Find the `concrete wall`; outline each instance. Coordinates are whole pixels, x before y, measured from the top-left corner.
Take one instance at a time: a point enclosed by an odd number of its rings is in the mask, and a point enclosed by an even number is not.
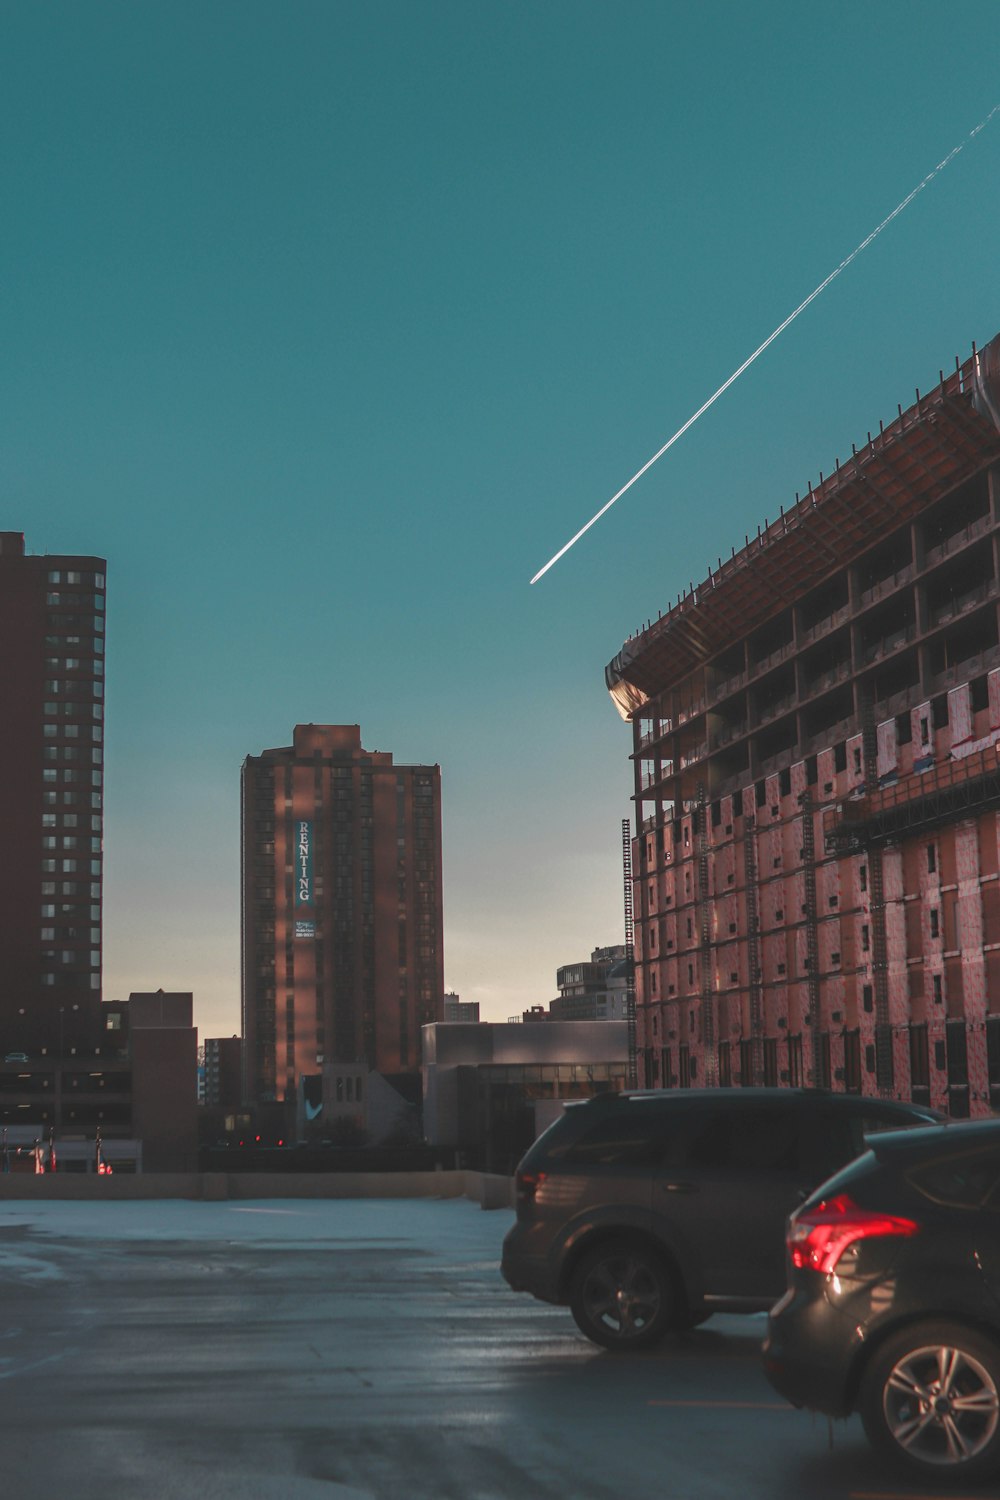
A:
[[[0,1175],[0,1201],[150,1201],[162,1199],[224,1200],[375,1198],[466,1197],[486,1208],[512,1207],[514,1203],[514,1179],[475,1171],[457,1170],[402,1173],[336,1173],[290,1174],[240,1173],[127,1174],[108,1176],[60,1173],[39,1175],[14,1173]]]

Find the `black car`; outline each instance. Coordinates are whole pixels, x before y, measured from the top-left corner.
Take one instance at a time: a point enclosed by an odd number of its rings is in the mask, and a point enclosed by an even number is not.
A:
[[[919,1129],[873,1138],[869,1152],[828,1181],[790,1219],[788,1229],[788,1291],[771,1312],[764,1350],[764,1367],[774,1387],[794,1404],[841,1417],[858,1410],[869,1439],[916,1475],[979,1479],[1000,1468],[1000,1119]]]
[[[529,1148],[516,1173],[517,1220],[504,1241],[501,1271],[510,1285],[551,1303],[568,1304],[580,1329],[589,1339],[611,1350],[653,1346],[668,1330],[694,1326],[715,1311],[759,1311],[768,1309],[784,1289],[784,1227],[787,1216],[820,1182],[863,1151],[865,1133],[923,1123],[941,1117],[921,1106],[806,1090],[779,1089],[709,1089],[606,1094],[566,1107],[564,1114]]]

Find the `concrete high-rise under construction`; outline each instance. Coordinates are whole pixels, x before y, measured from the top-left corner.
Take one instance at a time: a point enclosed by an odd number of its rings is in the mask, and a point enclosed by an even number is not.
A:
[[[395,765],[390,753],[364,751],[358,726],[298,725],[291,746],[248,757],[242,771],[242,840],[243,1026],[249,1100],[294,1099],[299,1078],[332,1063],[362,1063],[385,1074],[416,1073],[420,1065],[420,1027],[443,1018],[443,968],[440,767]]]
[[[957,1116],[986,1114],[1000,1098],[1000,336],[880,430],[658,619],[629,639],[606,671],[612,698],[632,727],[637,827],[633,848],[639,1076],[648,1086],[809,1084],[929,1102]]]

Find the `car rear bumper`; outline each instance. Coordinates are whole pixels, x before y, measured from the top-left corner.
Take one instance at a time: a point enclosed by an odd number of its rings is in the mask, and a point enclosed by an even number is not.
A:
[[[821,1291],[808,1296],[793,1288],[775,1306],[770,1313],[762,1353],[765,1374],[775,1390],[793,1405],[836,1417],[847,1416],[851,1409],[850,1373],[856,1348],[853,1327],[831,1309]]]
[[[559,1301],[557,1290],[546,1264],[530,1258],[509,1256],[505,1251],[501,1263],[501,1274],[511,1288],[516,1291],[527,1292],[541,1300],[549,1302]]]
[[[531,1236],[531,1227],[516,1223],[509,1231],[503,1243],[501,1266],[501,1275],[513,1290],[529,1293],[542,1301],[554,1303],[560,1301],[557,1281],[547,1257],[526,1252],[523,1242]]]

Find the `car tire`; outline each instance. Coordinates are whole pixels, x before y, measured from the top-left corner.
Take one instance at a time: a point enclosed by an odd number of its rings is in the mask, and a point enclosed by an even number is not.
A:
[[[624,1352],[653,1347],[680,1321],[674,1282],[668,1267],[655,1251],[640,1243],[620,1239],[603,1243],[584,1255],[573,1275],[570,1290],[570,1307],[578,1328],[591,1341],[611,1351]]]
[[[888,1340],[876,1353],[862,1380],[858,1404],[865,1431],[872,1444],[916,1477],[963,1482],[981,1480],[1000,1469],[1000,1345],[958,1323],[931,1321],[911,1326]]]

